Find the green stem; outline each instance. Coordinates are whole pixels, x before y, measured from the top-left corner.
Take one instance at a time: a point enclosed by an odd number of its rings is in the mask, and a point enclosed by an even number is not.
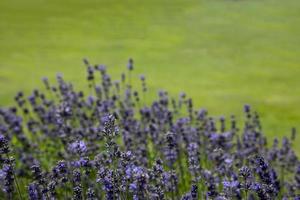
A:
[[[246,177],[244,180],[245,193],[245,197],[247,200],[248,196],[248,191],[246,181]]]
[[[14,182],[15,184],[19,195],[19,199],[23,200],[22,194],[21,194],[19,186],[16,175],[15,174],[14,169],[13,171]],[[6,153],[6,154],[10,167],[13,168],[13,167],[10,160],[8,153]]]

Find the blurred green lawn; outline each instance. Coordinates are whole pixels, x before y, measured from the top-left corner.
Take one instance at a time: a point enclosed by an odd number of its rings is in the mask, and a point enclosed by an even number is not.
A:
[[[29,91],[42,86],[40,78],[44,76],[54,79],[57,72],[62,72],[67,80],[74,81],[79,88],[86,87],[84,68],[82,62],[83,57],[89,58],[92,63],[106,64],[115,77],[124,70],[128,58],[133,57],[136,63],[135,75],[142,73],[146,74],[152,96],[159,88],[164,88],[174,96],[183,90],[195,99],[195,107],[205,107],[215,116],[235,114],[241,116],[243,105],[248,102],[261,114],[265,135],[272,137],[280,137],[290,134],[290,129],[293,125],[299,128],[300,116],[300,0],[294,0],[142,0],[25,0],[0,0],[0,106],[12,105],[14,94],[19,90]],[[300,135],[296,141],[300,143]],[[299,154],[300,148],[298,144],[297,149]]]

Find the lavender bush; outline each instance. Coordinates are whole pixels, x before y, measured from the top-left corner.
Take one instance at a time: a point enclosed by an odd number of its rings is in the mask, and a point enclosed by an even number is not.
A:
[[[20,91],[15,97],[16,107],[0,109],[0,169],[1,199],[71,199],[78,200],[82,199],[93,200],[99,199],[118,200],[122,199],[149,200],[180,199],[184,200],[211,199],[221,200],[230,199],[300,199],[300,163],[292,147],[297,132],[293,128],[291,139],[285,138],[280,142],[276,138],[271,145],[267,145],[267,140],[262,132],[259,116],[249,105],[245,105],[245,122],[243,128],[239,128],[234,116],[229,119],[222,117],[218,119],[209,116],[205,109],[197,110],[193,107],[193,101],[182,92],[178,99],[170,98],[166,91],[159,91],[157,99],[148,106],[145,101],[148,90],[145,75],[140,75],[141,89],[137,90],[131,85],[132,72],[134,68],[134,61],[130,59],[127,66],[127,72],[121,75],[121,81],[113,81],[103,65],[92,66],[85,58],[89,91],[76,91],[72,84],[65,81],[61,75],[57,75],[57,83],[53,84],[47,78],[43,79],[45,90],[34,90],[28,98]]]

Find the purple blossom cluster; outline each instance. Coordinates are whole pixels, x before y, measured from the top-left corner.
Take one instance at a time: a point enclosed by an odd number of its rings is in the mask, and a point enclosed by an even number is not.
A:
[[[88,89],[84,91],[75,90],[73,84],[65,81],[61,74],[57,75],[57,83],[51,83],[47,78],[43,78],[44,90],[34,90],[28,98],[20,91],[15,97],[16,107],[0,108],[0,199],[27,199],[34,200],[55,199],[94,200],[98,199],[117,200],[129,199],[140,200],[183,200],[214,199],[219,200],[244,199],[249,200],[300,199],[300,163],[292,148],[296,135],[296,129],[292,128],[291,138],[284,137],[281,142],[276,138],[271,145],[262,132],[259,115],[246,104],[244,108],[245,116],[244,125],[240,128],[233,115],[228,119],[211,117],[205,109],[195,110],[192,99],[183,93],[177,98],[173,98],[165,91],[159,91],[157,99],[150,103],[146,103],[147,87],[145,75],[140,75],[141,89],[136,89],[130,84],[135,62],[131,58],[127,65],[127,71],[121,75],[121,81],[113,81],[104,65],[92,65],[84,58],[87,74]]]

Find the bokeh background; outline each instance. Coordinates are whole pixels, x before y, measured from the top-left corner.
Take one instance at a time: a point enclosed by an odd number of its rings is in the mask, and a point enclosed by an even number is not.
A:
[[[93,63],[106,65],[116,79],[125,70],[128,57],[135,59],[135,77],[142,73],[146,75],[150,90],[149,99],[153,98],[159,89],[165,89],[174,97],[183,90],[194,99],[195,107],[207,108],[210,114],[216,116],[236,114],[241,119],[243,106],[246,102],[260,113],[265,134],[270,138],[288,136],[293,126],[299,129],[300,113],[300,0],[127,0],[0,0],[0,106],[14,105],[13,97],[20,89],[29,94],[33,88],[42,88],[41,78],[46,76],[54,80],[57,72],[61,72],[67,80],[73,81],[76,87],[83,89],[87,87],[85,79],[85,70],[81,59],[85,57]],[[296,146],[299,155],[300,145]],[[296,141],[300,143],[300,136]]]

